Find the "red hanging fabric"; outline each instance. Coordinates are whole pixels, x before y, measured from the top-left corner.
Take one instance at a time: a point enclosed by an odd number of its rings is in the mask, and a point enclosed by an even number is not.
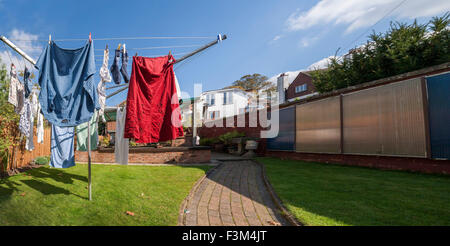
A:
[[[171,55],[161,57],[151,58],[136,56],[133,57],[132,71],[129,86],[127,99],[124,138],[134,138],[137,143],[151,143],[165,141],[175,139],[183,135],[183,129],[181,123],[181,117],[176,89],[173,67],[175,60]]]

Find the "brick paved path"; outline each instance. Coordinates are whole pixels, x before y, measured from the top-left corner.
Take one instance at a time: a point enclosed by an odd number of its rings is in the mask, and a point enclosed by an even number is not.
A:
[[[183,225],[196,225],[203,226],[212,225],[223,226],[268,225],[287,225],[286,221],[279,213],[273,201],[264,184],[261,167],[257,164],[251,161],[243,161],[236,160],[224,162],[211,172],[207,176],[192,192],[186,206],[186,211],[183,215]]]

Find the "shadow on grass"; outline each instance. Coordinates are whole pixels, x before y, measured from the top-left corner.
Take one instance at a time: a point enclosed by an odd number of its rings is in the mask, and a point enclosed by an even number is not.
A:
[[[79,195],[73,193],[66,189],[35,179],[24,180],[20,180],[20,183],[15,181],[11,181],[11,176],[0,180],[0,203],[10,198],[14,191],[19,191],[18,187],[22,185],[22,183],[39,192],[45,195],[56,194],[64,194],[68,195],[72,194],[83,199],[88,199],[87,197],[83,197]],[[57,182],[60,182],[66,184],[73,184],[74,179],[86,182],[88,181],[87,177],[82,176],[61,171],[61,170],[52,168],[44,167],[33,169],[18,175],[24,175],[28,174],[30,178],[36,178],[43,179],[50,178]]]
[[[23,173],[1,179],[0,180],[0,204],[5,201],[9,199],[15,191],[20,191],[19,187],[24,184],[33,189],[45,195],[61,194],[78,196],[77,197],[88,200],[88,197],[81,196],[72,192],[68,190],[49,183],[44,181],[47,179],[51,179],[57,182],[65,184],[73,184],[75,179],[86,183],[87,186],[88,179],[87,177],[71,173],[68,173],[56,168],[50,168],[46,166],[41,167],[29,170]],[[205,166],[197,166],[195,165],[191,166],[185,165],[187,166],[181,166],[179,167],[197,168],[205,172],[211,167]],[[35,179],[23,179],[16,181],[10,180],[15,176],[23,176],[30,178],[37,178]]]
[[[36,180],[21,180],[21,182],[25,184],[31,188],[36,190],[45,195],[60,194],[71,195],[71,194],[84,199],[87,199],[87,197],[83,197],[73,193],[66,189],[62,188],[43,182]]]
[[[40,167],[42,168],[32,169],[32,170],[28,172],[32,176],[38,178],[52,178],[53,180],[67,184],[71,184],[73,183],[73,179],[76,179],[80,181],[88,182],[88,181],[87,177],[79,175],[64,172],[58,169],[54,168],[44,168]]]

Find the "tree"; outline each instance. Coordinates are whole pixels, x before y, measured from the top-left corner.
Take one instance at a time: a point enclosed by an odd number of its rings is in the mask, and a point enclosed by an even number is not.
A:
[[[258,94],[262,92],[269,93],[276,91],[276,86],[272,83],[270,82],[266,76],[256,73],[255,74],[242,76],[240,79],[233,82],[232,86],[226,87],[227,88],[232,88],[234,87],[241,88],[246,91],[252,92]]]
[[[418,24],[416,20],[411,24],[396,22],[391,22],[390,27],[385,33],[372,33],[364,46],[354,49],[344,58],[336,58],[332,59],[327,70],[318,70],[311,72],[316,89],[320,92],[326,92],[375,80],[400,74],[450,61],[450,30],[448,27],[450,23],[450,14],[447,13],[441,17],[433,17],[430,22],[423,24]]]
[[[15,113],[13,104],[8,103],[9,84],[6,67],[0,60],[0,160],[1,168],[0,172],[4,171],[6,167],[8,160],[9,150],[10,146],[17,142],[16,138],[10,134],[12,129],[17,129],[18,125],[19,116]]]

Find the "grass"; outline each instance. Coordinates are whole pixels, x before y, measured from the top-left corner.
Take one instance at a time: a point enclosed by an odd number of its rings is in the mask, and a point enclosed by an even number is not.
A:
[[[277,194],[291,213],[301,222],[306,225],[450,225],[450,177],[446,176],[432,175],[395,171],[388,171],[357,167],[284,160],[273,158],[257,158],[260,162],[264,163],[268,177]]]
[[[176,166],[162,166],[158,167],[140,166],[92,165],[92,180],[93,200],[88,202],[87,177],[87,165],[77,163],[77,166],[67,169],[57,169],[46,167],[37,168],[11,177],[0,180],[0,225],[73,225],[88,226],[106,225],[110,226],[129,225],[176,225],[180,206],[183,200],[188,194],[193,184],[211,167],[207,166],[184,167]],[[127,215],[126,211],[134,212],[134,216]]]

